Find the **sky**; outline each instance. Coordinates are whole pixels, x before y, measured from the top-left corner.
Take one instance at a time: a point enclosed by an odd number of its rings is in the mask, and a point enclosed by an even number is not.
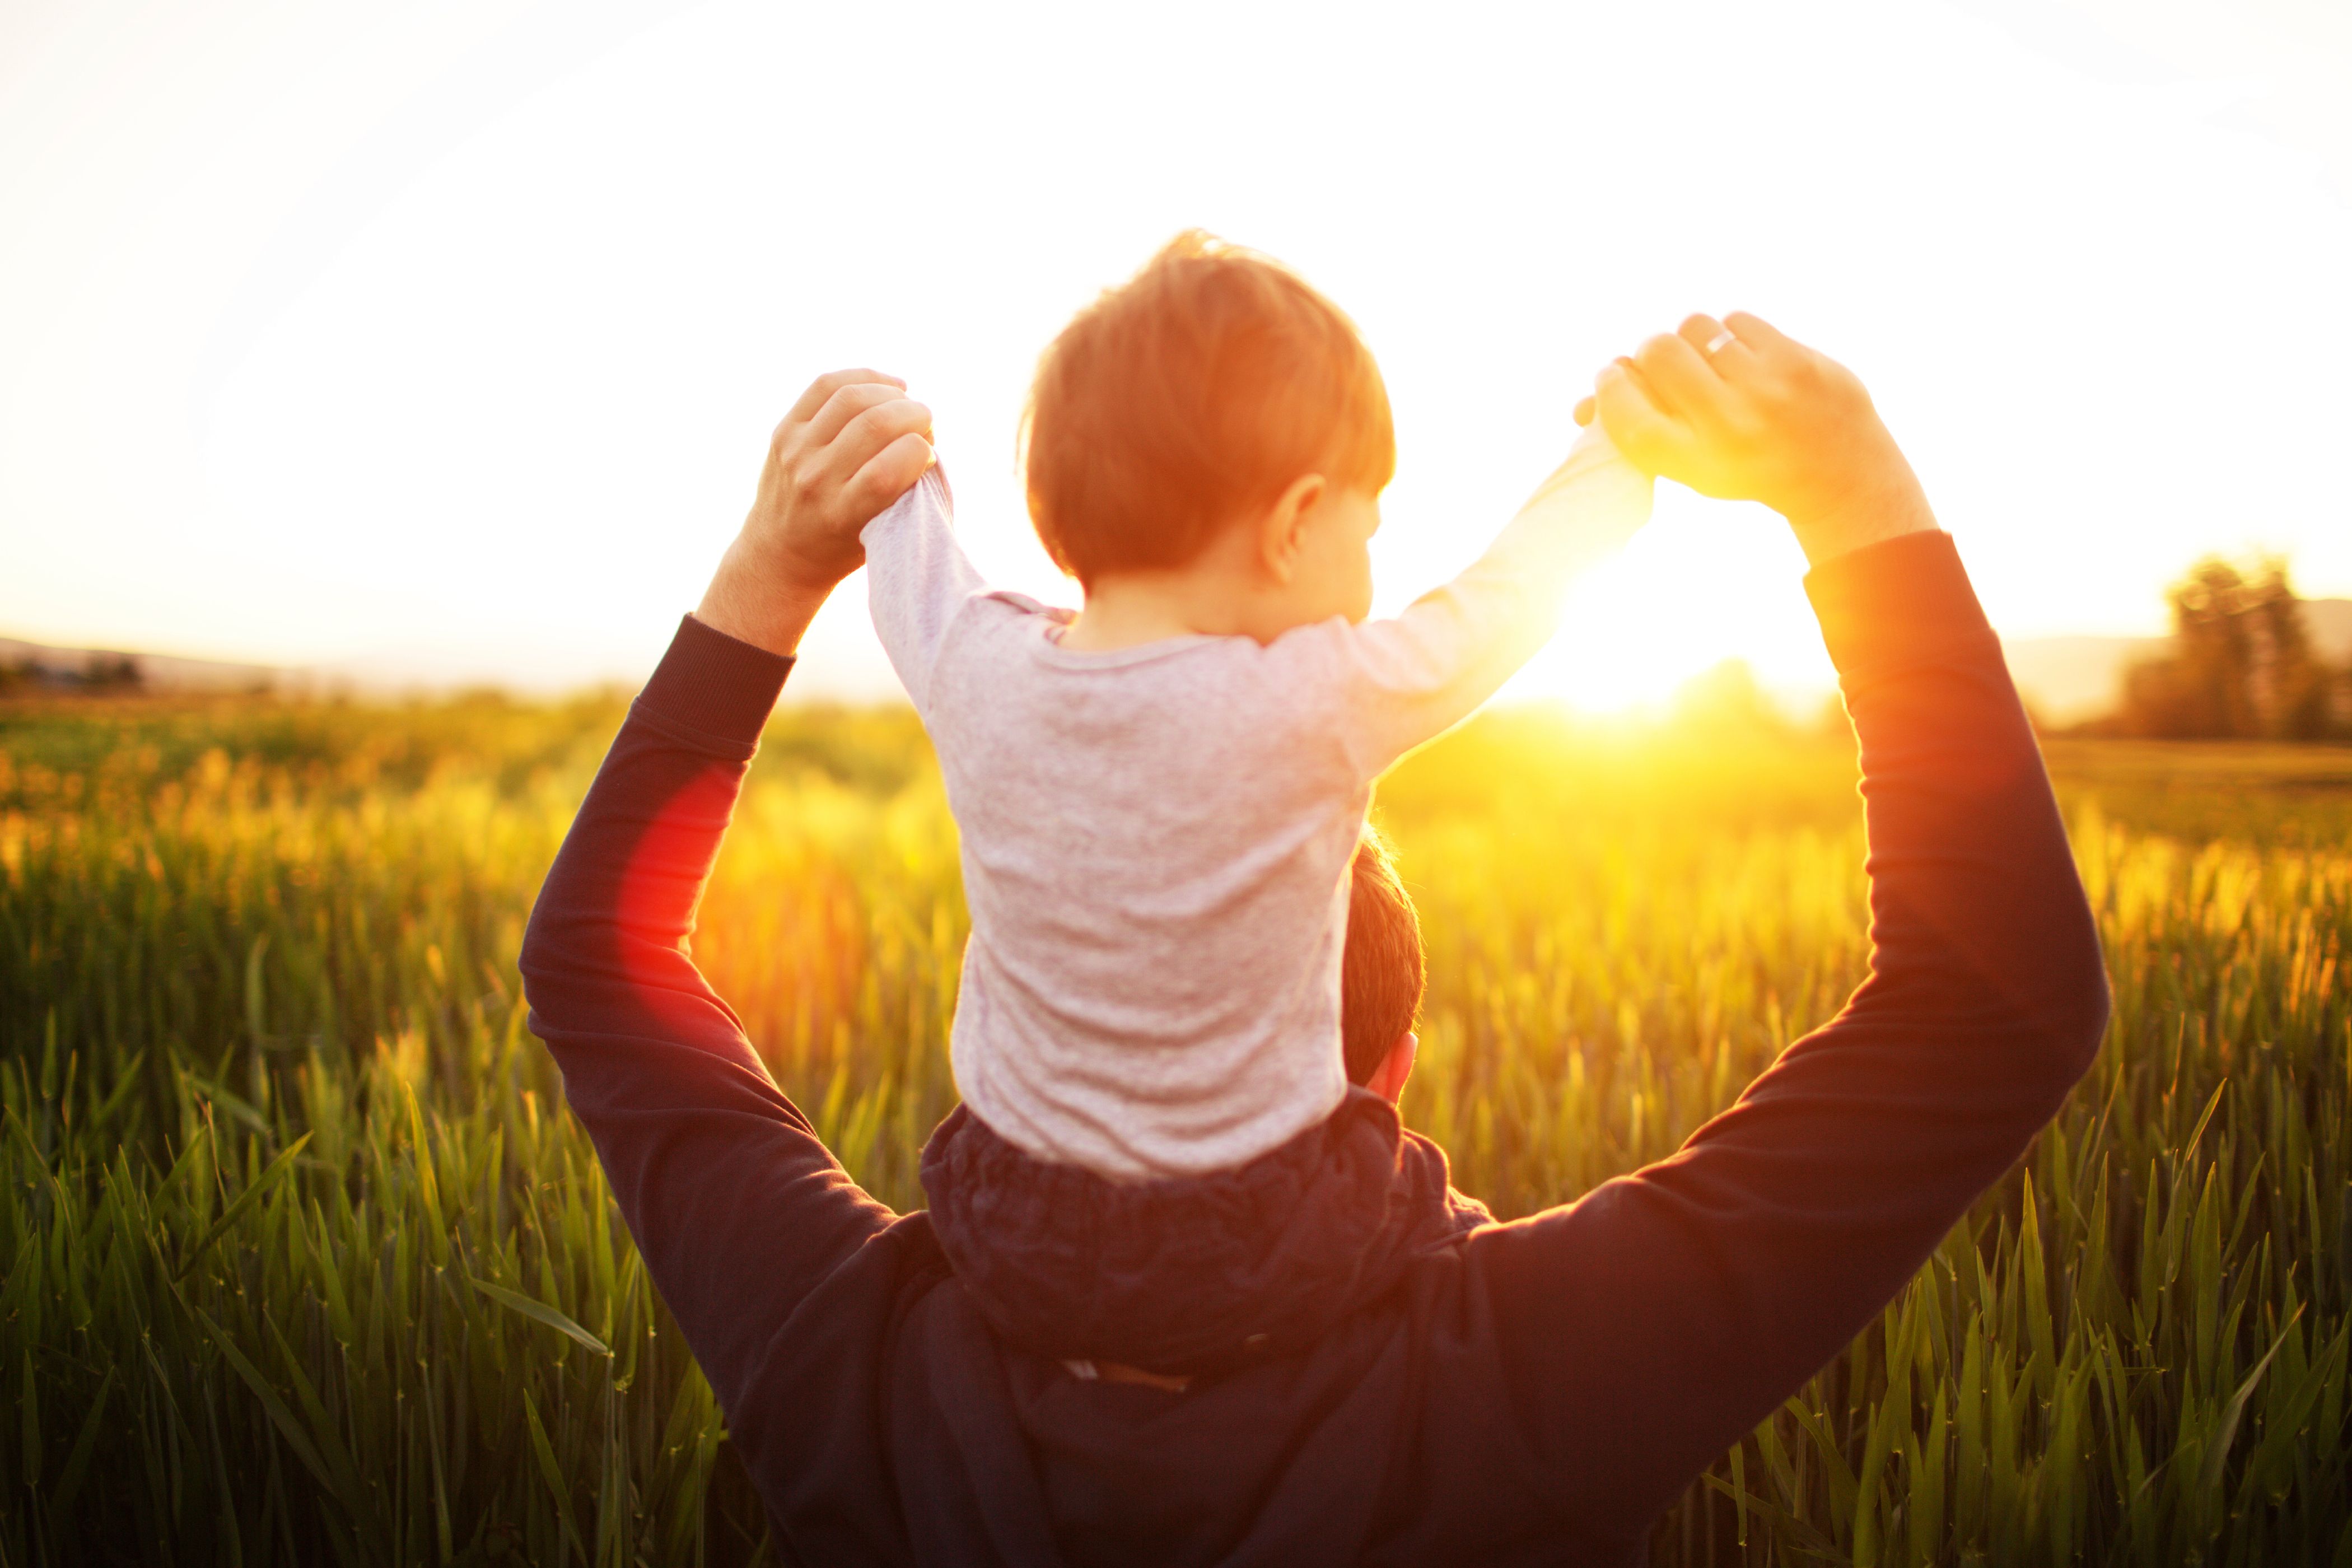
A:
[[[2342,481],[2352,416],[2352,13],[2321,0],[1990,0],[1500,5],[641,4],[639,0],[424,0],[397,7],[130,0],[11,0],[0,31],[0,635],[307,666],[396,681],[494,679],[533,689],[643,677],[742,519],[771,426],[816,373],[858,363],[896,372],[933,407],[969,552],[996,581],[1074,604],[1028,530],[1013,461],[1016,412],[1037,352],[1072,312],[1195,224],[1286,258],[1355,315],[1389,376],[1401,447],[1374,562],[1386,612],[1465,564],[1563,451],[1594,369],[1691,310],[1754,310],[1853,366],[1871,387],[2006,635],[2160,630],[2163,585],[2201,552],[2284,552],[2306,594],[2352,594],[2352,510]],[[1794,545],[1774,517],[1671,488],[1629,552],[1579,588],[1567,629],[1513,688],[1600,710],[1646,700],[1727,656],[1791,692],[1828,682]],[[893,692],[854,579],[811,632],[795,690],[859,699]]]

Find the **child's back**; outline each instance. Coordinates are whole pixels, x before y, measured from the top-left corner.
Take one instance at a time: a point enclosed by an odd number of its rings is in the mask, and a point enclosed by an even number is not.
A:
[[[931,732],[960,828],[971,929],[951,1047],[957,1085],[972,1116],[1026,1156],[1119,1182],[1198,1175],[1263,1157],[1329,1116],[1348,1092],[1340,1049],[1339,970],[1348,918],[1348,877],[1375,777],[1399,756],[1468,714],[1541,644],[1570,573],[1626,538],[1648,515],[1649,484],[1593,431],[1476,565],[1392,621],[1369,621],[1369,538],[1393,458],[1385,394],[1353,328],[1320,296],[1264,259],[1185,240],[1076,321],[1043,362],[1030,424],[1029,496],[1041,537],[1087,590],[1081,617],[985,587],[953,541],[947,484],[936,469],[864,531],[876,627]]]
[[[1345,918],[1343,872],[1361,826],[1368,787],[1333,715],[1312,708],[1328,689],[1328,639],[1300,634],[1265,647],[1244,638],[1197,637],[1109,653],[1069,652],[1056,642],[1065,619],[1015,596],[942,595],[898,581],[894,567],[927,551],[888,538],[898,530],[940,541],[940,489],[913,497],[867,531],[877,613],[945,612],[919,697],[961,835],[972,930],[952,1040],[961,1098],[992,1130],[1036,1156],[1124,1179],[1189,1173],[1242,1163],[1327,1115],[1346,1089],[1338,1044],[1338,963]]]
[[[866,531],[875,616],[932,735],[961,833],[972,929],[952,1041],[958,1090],[982,1121],[1034,1155],[1123,1179],[1187,1174],[1239,1164],[1328,1115],[1347,1088],[1339,1054],[1339,969],[1347,916],[1346,869],[1362,829],[1372,780],[1400,755],[1468,713],[1532,650],[1545,587],[1530,541],[1391,621],[1303,625],[1264,646],[1246,637],[1194,635],[1098,653],[1062,647],[1068,616],[983,586],[951,541],[945,484],[936,470]],[[1610,521],[1581,542],[1612,541],[1645,510],[1646,486],[1596,458],[1592,478]]]

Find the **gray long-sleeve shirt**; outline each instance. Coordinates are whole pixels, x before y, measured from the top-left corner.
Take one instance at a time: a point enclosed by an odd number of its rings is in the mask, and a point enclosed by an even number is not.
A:
[[[1339,1032],[1339,978],[1348,907],[1347,873],[1377,775],[1406,752],[1469,715],[1543,644],[1571,574],[1622,544],[1649,515],[1652,487],[1593,426],[1475,564],[1391,620],[1315,622],[1262,644],[1244,637],[1190,636],[1107,652],[1062,647],[1068,614],[985,585],[953,538],[951,495],[936,468],[865,530],[872,614],[883,645],[931,734],[958,825],[971,924],[950,1048],[958,1091],[982,1121],[1032,1155],[1123,1180],[1188,1174],[1241,1164],[1329,1116],[1347,1090]]]

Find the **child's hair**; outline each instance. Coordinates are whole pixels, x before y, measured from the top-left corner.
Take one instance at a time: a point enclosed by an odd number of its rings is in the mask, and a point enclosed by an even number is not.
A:
[[[1059,567],[1087,584],[1099,574],[1187,565],[1224,525],[1274,502],[1300,476],[1318,471],[1336,485],[1378,493],[1394,473],[1394,440],[1387,392],[1374,360],[1349,317],[1303,279],[1274,259],[1191,229],[1165,245],[1129,282],[1105,293],[1077,315],[1042,354],[1023,422],[1027,503],[1038,535]]]

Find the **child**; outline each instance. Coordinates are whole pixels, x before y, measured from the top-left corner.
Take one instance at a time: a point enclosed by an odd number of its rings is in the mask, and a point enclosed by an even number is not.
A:
[[[1621,544],[1648,517],[1651,487],[1593,426],[1475,564],[1391,620],[1371,621],[1368,547],[1394,457],[1390,411],[1379,370],[1347,317],[1300,279],[1266,258],[1192,232],[1078,316],[1043,355],[1025,422],[1027,501],[1041,541],[1086,593],[1076,615],[985,586],[952,539],[950,491],[938,468],[863,530],[877,631],[931,734],[959,826],[971,926],[950,1050],[963,1110],[935,1136],[923,1167],[942,1245],[998,1331],[1047,1353],[1192,1371],[1256,1350],[1328,1320],[1374,1256],[1458,1231],[1484,1213],[1450,1196],[1437,1154],[1438,1208],[1401,1222],[1395,1184],[1430,1185],[1381,1103],[1370,1144],[1347,1142],[1339,998],[1350,874],[1376,776],[1488,698],[1548,637],[1570,575]]]

